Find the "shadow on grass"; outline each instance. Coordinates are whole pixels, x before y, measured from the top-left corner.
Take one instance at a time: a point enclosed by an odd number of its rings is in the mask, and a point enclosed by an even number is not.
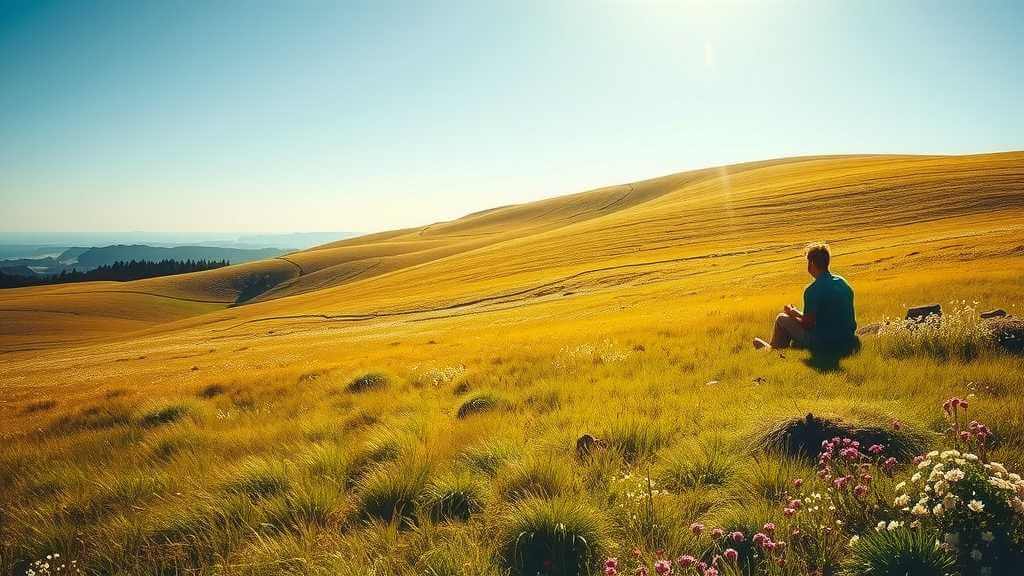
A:
[[[854,339],[849,343],[838,348],[820,349],[811,348],[809,357],[804,360],[805,364],[810,367],[821,373],[830,373],[842,371],[841,361],[860,352],[862,344],[858,337],[854,335]]]

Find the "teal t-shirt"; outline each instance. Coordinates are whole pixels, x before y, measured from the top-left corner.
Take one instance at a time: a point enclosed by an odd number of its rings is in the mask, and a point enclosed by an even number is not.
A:
[[[853,340],[856,328],[853,291],[845,279],[840,276],[827,272],[822,274],[804,290],[804,313],[815,315],[815,327],[809,331],[810,346],[814,347],[831,348],[845,345]]]

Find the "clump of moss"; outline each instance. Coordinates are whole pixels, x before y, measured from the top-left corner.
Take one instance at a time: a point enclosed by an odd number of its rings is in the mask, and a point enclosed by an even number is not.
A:
[[[483,392],[473,396],[462,403],[457,412],[457,418],[462,419],[477,414],[483,413],[499,409],[508,405],[508,401],[502,397],[494,393],[488,392]]]
[[[354,379],[346,386],[346,390],[350,392],[357,393],[382,389],[388,386],[392,379],[386,374],[376,372],[372,372],[360,376]]]

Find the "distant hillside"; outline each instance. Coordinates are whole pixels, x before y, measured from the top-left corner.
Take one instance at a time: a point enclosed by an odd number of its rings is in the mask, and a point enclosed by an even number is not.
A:
[[[237,264],[277,257],[286,252],[278,248],[244,249],[198,246],[156,247],[144,245],[115,245],[88,249],[78,255],[76,267],[80,270],[134,260],[160,261],[165,260],[226,260],[233,264]]]
[[[0,266],[0,277],[5,276],[23,277],[32,278],[36,276],[36,273],[31,269],[26,266],[20,265],[16,265],[14,266]]]
[[[56,259],[60,262],[75,262],[81,254],[91,249],[90,247],[70,247],[63,251]]]

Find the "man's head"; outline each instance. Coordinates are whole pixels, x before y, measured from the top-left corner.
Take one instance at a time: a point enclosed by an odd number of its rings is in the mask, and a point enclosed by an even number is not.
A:
[[[808,263],[807,268],[808,272],[811,276],[816,277],[829,270],[830,260],[830,249],[827,243],[823,242],[816,242],[808,245],[805,250]]]

